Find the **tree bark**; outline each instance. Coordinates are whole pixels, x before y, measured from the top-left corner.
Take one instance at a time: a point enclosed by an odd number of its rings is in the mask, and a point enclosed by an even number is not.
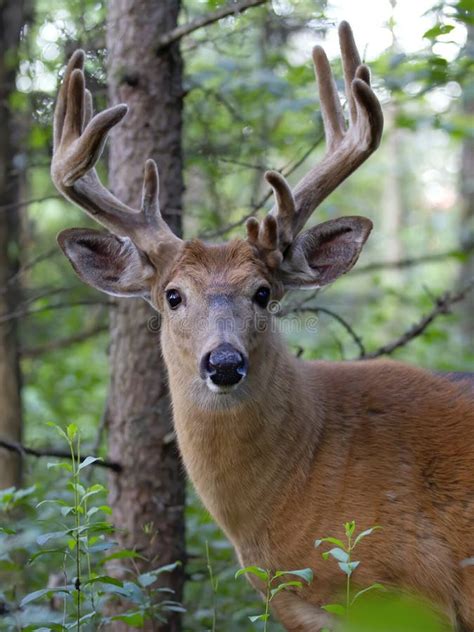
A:
[[[474,137],[466,134],[462,146],[460,182],[461,210],[461,223],[460,228],[461,246],[465,247],[474,245]],[[471,346],[474,335],[474,295],[472,291],[460,305],[461,325],[463,336],[467,344]],[[463,112],[466,118],[474,116],[474,82],[472,75],[465,81],[463,97]],[[474,255],[471,251],[467,259],[462,265],[460,282],[462,286],[469,282],[474,276]],[[464,51],[464,55],[472,57],[474,53],[474,25],[467,25],[468,34]]]
[[[21,30],[26,20],[26,3],[21,0],[0,0],[0,206],[11,205],[8,209],[0,210],[0,314],[10,313],[16,309],[19,299],[18,285],[7,282],[18,270],[20,250],[20,211],[14,204],[19,201],[20,187],[19,163],[21,140],[21,131],[19,123],[10,106],[10,96],[14,92]],[[11,320],[0,324],[0,437],[16,441],[21,441],[22,424],[21,386],[17,321]],[[21,485],[21,461],[19,455],[0,449],[0,489]]]
[[[111,477],[110,489],[114,523],[125,532],[119,535],[122,545],[135,549],[149,559],[148,569],[179,560],[185,561],[184,529],[185,480],[173,432],[166,373],[161,354],[159,336],[155,329],[156,316],[145,302],[119,300],[111,315],[110,384],[108,422],[110,458],[119,460],[125,469],[119,477]],[[182,62],[178,43],[156,54],[158,38],[176,26],[181,0],[110,0],[107,21],[107,45],[109,56],[109,99],[111,104],[122,102],[129,104],[129,113],[112,135],[110,147],[109,174],[111,189],[124,202],[136,206],[140,198],[144,163],[147,158],[155,158],[160,171],[160,200],[163,214],[176,233],[180,234],[183,185],[181,142],[183,90],[182,85]],[[161,582],[175,590],[174,600],[181,600],[184,578],[183,567],[171,575],[165,573]],[[165,626],[155,622],[146,629],[175,632],[181,629],[180,615],[173,615]],[[116,623],[113,631],[129,629]]]

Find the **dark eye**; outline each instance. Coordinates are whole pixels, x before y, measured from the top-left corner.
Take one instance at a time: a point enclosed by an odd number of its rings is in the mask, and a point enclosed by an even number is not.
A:
[[[261,286],[255,293],[253,299],[258,306],[262,308],[266,308],[269,302],[270,298],[270,289],[265,286]]]
[[[166,291],[166,298],[169,305],[172,310],[176,309],[181,303],[182,302],[182,298],[178,290],[174,289],[170,289]]]

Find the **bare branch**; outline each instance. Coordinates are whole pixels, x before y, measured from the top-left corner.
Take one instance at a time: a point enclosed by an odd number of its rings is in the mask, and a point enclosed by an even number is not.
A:
[[[359,349],[360,353],[360,357],[365,357],[366,351],[361,337],[357,334],[349,323],[337,313],[325,307],[313,306],[306,306],[302,305],[289,310],[290,311],[285,313],[296,313],[307,312],[317,314],[322,313],[326,314],[338,322],[349,334]]]
[[[20,277],[36,265],[47,259],[55,256],[61,252],[59,248],[55,247],[40,254],[28,261],[21,265],[21,266],[6,282],[6,286],[10,286]],[[0,288],[0,293],[5,292],[5,288]]]
[[[459,248],[443,252],[423,255],[419,257],[414,257],[402,259],[394,261],[380,262],[376,262],[362,266],[356,267],[351,271],[351,275],[376,272],[386,270],[407,268],[428,263],[434,263],[449,258],[456,258],[462,255],[468,254],[474,252],[474,244],[468,244],[463,249]]]
[[[23,207],[28,206],[34,203],[40,203],[48,200],[57,199],[61,199],[59,195],[52,194],[42,197],[38,198],[34,198],[13,203],[6,204],[4,205],[0,205],[0,212],[12,210]]]
[[[39,458],[44,457],[67,459],[71,459],[71,453],[68,451],[56,449],[35,449],[27,447],[18,442],[0,438],[0,447],[23,456],[27,455],[37,457]],[[121,464],[119,463],[107,460],[98,460],[91,464],[95,466],[109,469],[119,474],[123,469]],[[80,456],[80,461],[83,462],[88,456]]]
[[[48,353],[82,342],[108,330],[108,325],[96,325],[76,334],[63,338],[52,340],[44,344],[29,348],[21,349],[20,354],[22,358],[35,358]]]
[[[391,342],[384,345],[372,352],[366,353],[362,353],[358,358],[363,360],[376,358],[385,355],[390,355],[396,350],[406,345],[415,338],[421,335],[438,316],[449,314],[451,306],[458,302],[462,301],[466,296],[474,287],[474,278],[458,291],[454,293],[448,291],[435,299],[435,305],[431,311],[408,329],[399,337]]]
[[[171,44],[177,41],[199,29],[214,23],[226,17],[243,13],[250,8],[265,4],[269,0],[242,0],[239,2],[233,2],[215,11],[193,20],[186,24],[177,27],[162,35],[159,40],[156,49],[158,53]]]
[[[252,205],[250,211],[238,220],[214,231],[201,234],[197,237],[204,239],[209,239],[219,237],[242,225],[265,205],[268,200],[272,197],[273,193],[270,188],[267,193],[256,203]],[[281,169],[281,173],[286,177],[290,175],[302,164],[316,147],[321,143],[325,136],[321,133],[315,141],[290,168],[285,168]]]
[[[113,301],[84,300],[82,301],[59,303],[45,306],[37,309],[25,310],[19,310],[5,314],[0,316],[0,324],[6,322],[20,318],[30,316],[52,310],[63,309],[67,309],[73,307],[99,305],[106,305],[110,307],[115,307]]]

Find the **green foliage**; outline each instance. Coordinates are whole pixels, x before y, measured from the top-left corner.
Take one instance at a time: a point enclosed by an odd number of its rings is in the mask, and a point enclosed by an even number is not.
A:
[[[36,486],[21,490],[8,489],[0,493],[0,514],[7,525],[0,530],[0,573],[21,577],[24,563],[39,579],[38,584],[46,582],[45,572],[49,574],[48,585],[41,588],[29,585],[25,593],[14,583],[0,595],[7,614],[0,619],[0,629],[56,631],[77,630],[95,630],[104,624],[116,621],[123,621],[136,628],[142,628],[147,621],[165,621],[169,612],[184,612],[184,608],[174,600],[170,589],[155,586],[159,577],[174,570],[178,563],[160,566],[142,573],[137,565],[122,578],[108,574],[107,568],[111,561],[128,560],[137,561],[145,559],[135,551],[120,548],[114,538],[115,528],[107,519],[112,513],[105,501],[106,487],[100,483],[86,484],[84,471],[98,461],[96,457],[81,458],[79,429],[76,424],[70,424],[64,429],[53,423],[49,424],[69,447],[71,460],[48,463],[48,468],[61,472],[58,490],[39,500],[45,491]],[[107,603],[118,598],[125,604],[122,614],[105,615]],[[29,534],[31,516],[37,519],[41,529]],[[19,512],[27,516],[15,529],[7,526],[10,521],[16,525]],[[122,576],[125,569],[119,569]]]
[[[323,560],[335,560],[345,577],[345,593],[343,602],[333,603],[321,606],[324,610],[334,616],[339,628],[345,632],[397,632],[401,630],[408,632],[453,632],[449,622],[438,614],[433,606],[413,597],[398,593],[377,582],[363,588],[353,589],[353,574],[362,562],[354,559],[354,551],[360,543],[382,527],[374,526],[356,534],[356,524],[354,520],[344,524],[345,541],[330,536],[315,540],[316,547],[326,544],[335,546],[322,553]],[[326,628],[321,632],[332,632]]]
[[[291,168],[310,152],[289,178],[293,184],[323,153],[322,130],[309,54],[311,43],[334,27],[327,19],[325,2],[281,0],[200,30],[183,42],[186,99],[185,104],[184,153],[187,185],[185,232],[187,236],[215,232],[251,212],[262,213],[269,205],[262,176],[265,168]],[[72,225],[92,225],[77,208],[57,198],[49,178],[53,99],[66,57],[77,44],[88,52],[86,68],[98,110],[106,101],[104,29],[107,4],[100,0],[36,0],[34,18],[25,33],[16,90],[8,104],[29,126],[18,165],[24,169],[28,199],[46,199],[26,206],[28,231],[23,258],[22,294],[20,329],[25,417],[25,443],[40,447],[54,443],[45,422],[74,419],[81,432],[84,453],[92,453],[108,388],[107,339],[105,332],[54,350],[49,343],[108,325],[106,300],[79,282],[57,250],[49,256],[57,231]],[[430,27],[419,29],[419,50],[404,51],[395,42],[376,59],[369,59],[375,86],[389,114],[382,147],[368,163],[326,201],[318,211],[317,221],[358,213],[373,218],[375,229],[359,265],[399,257],[412,257],[459,248],[461,205],[458,194],[458,159],[462,143],[472,135],[472,123],[461,111],[461,99],[472,75],[472,58],[461,47],[449,57],[442,45],[452,39],[455,27],[472,24],[473,0],[437,3],[430,15]],[[80,605],[83,630],[96,626],[91,598],[100,610],[105,599],[127,595],[132,605],[123,615],[131,625],[141,626],[148,615],[155,571],[107,584],[105,566],[108,561],[142,563],[137,551],[117,550],[109,527],[104,478],[95,468],[91,481],[92,462],[79,471],[77,462],[44,463],[25,459],[25,490],[7,490],[1,493],[0,578],[9,615],[0,619],[0,627],[32,629],[49,621],[51,629],[62,629],[64,613],[50,610],[50,596],[65,607],[67,625],[72,624]],[[329,306],[355,328],[369,351],[398,336],[432,307],[432,297],[456,284],[465,253],[432,263],[398,270],[351,275],[307,304]],[[187,503],[187,570],[185,630],[253,630],[248,619],[261,605],[247,582],[234,582],[235,561],[232,548],[190,489]],[[473,353],[460,334],[461,317],[456,312],[435,322],[424,334],[393,356],[435,370],[472,369]],[[320,313],[316,332],[305,321],[287,336],[293,348],[303,347],[304,358],[346,359],[356,357],[359,350],[350,335],[331,317]],[[423,608],[400,599],[383,606],[366,594],[352,605],[353,630],[379,630],[369,617],[376,611],[380,620],[399,622],[393,629],[408,630]],[[387,224],[389,181],[395,172],[402,190],[401,227],[394,233]],[[223,6],[225,0],[189,0],[183,4],[182,22]],[[355,560],[341,557],[341,552],[329,555],[351,583],[356,575]],[[61,580],[60,592],[45,588],[52,573]],[[78,556],[84,588],[78,592],[74,585]],[[327,544],[344,552],[348,543],[327,539]],[[341,67],[334,59],[338,86],[342,92]],[[243,234],[241,225],[222,237]],[[330,4],[328,14],[343,18]],[[356,628],[359,615],[368,626]],[[396,160],[391,140],[398,139]],[[22,613],[17,606],[29,596]],[[303,297],[291,295],[288,304]],[[363,44],[363,33],[355,36]]]
[[[265,595],[264,604],[264,611],[262,614],[249,616],[251,623],[263,622],[263,632],[267,631],[270,618],[270,605],[273,599],[282,591],[290,589],[294,590],[303,587],[303,580],[307,584],[311,583],[313,579],[313,573],[311,569],[307,568],[299,570],[285,571],[280,570],[275,572],[255,566],[247,566],[237,571],[235,575],[236,579],[244,575],[251,575],[257,578],[260,582]],[[301,578],[297,580],[292,579],[284,581],[276,581],[288,576]]]
[[[380,583],[375,583],[354,593],[351,588],[351,579],[354,572],[361,562],[353,559],[353,554],[358,544],[364,539],[375,531],[382,528],[379,526],[374,526],[355,535],[356,526],[355,521],[344,523],[344,530],[346,538],[346,543],[338,539],[331,536],[322,538],[315,541],[315,546],[318,547],[323,544],[332,544],[337,545],[322,554],[323,559],[327,560],[331,558],[336,561],[340,569],[346,576],[345,602],[323,605],[322,608],[328,612],[349,621],[354,604],[362,597],[375,590],[386,590]]]

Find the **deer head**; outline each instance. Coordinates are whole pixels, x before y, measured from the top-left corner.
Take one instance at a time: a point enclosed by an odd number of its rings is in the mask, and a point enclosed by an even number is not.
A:
[[[210,401],[225,393],[236,400],[245,393],[253,375],[257,381],[259,368],[258,357],[267,350],[273,331],[267,306],[272,298],[279,299],[288,288],[318,288],[332,282],[354,265],[373,226],[369,219],[354,216],[327,221],[302,232],[303,227],[316,207],[378,147],[383,127],[383,117],[380,105],[370,86],[369,69],[361,63],[349,24],[343,22],[339,28],[349,119],[347,128],[328,60],[322,48],[314,47],[313,58],[318,82],[327,149],[323,160],[311,169],[293,191],[279,172],[269,171],[265,176],[275,194],[275,206],[261,222],[254,218],[247,220],[247,238],[212,246],[197,240],[183,241],[172,233],[160,214],[158,170],[152,159],[146,162],[140,209],[132,209],[121,202],[101,184],[94,167],[99,158],[109,130],[125,116],[128,107],[119,104],[92,117],[91,95],[85,88],[83,69],[84,53],[77,50],[70,59],[58,97],[54,120],[54,148],[51,173],[57,189],[111,232],[106,233],[87,229],[68,229],[59,234],[58,241],[79,277],[89,285],[114,296],[144,298],[163,315],[162,344],[172,382],[179,383],[185,374],[188,391]]]

